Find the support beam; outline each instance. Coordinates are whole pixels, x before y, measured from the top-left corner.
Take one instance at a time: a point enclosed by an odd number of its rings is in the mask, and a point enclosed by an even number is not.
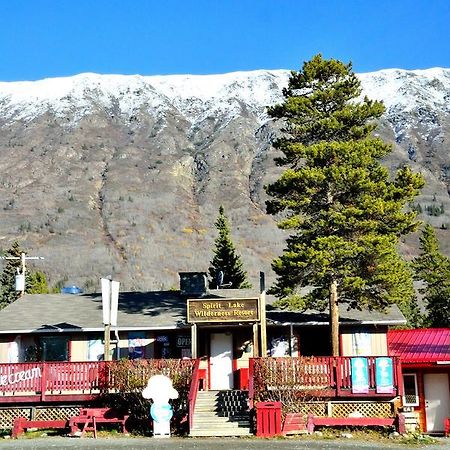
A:
[[[106,361],[110,361],[111,359],[110,350],[111,344],[110,335],[111,325],[108,324],[104,326],[104,360]]]
[[[253,357],[258,357],[260,356],[259,345],[259,339],[258,324],[257,322],[253,324]]]
[[[294,340],[293,327],[293,323],[289,324],[289,354],[292,358],[293,355],[294,349]]]
[[[198,358],[197,341],[197,325],[195,322],[191,327],[191,355],[192,359],[196,359]]]
[[[266,357],[267,355],[267,341],[266,318],[266,293],[265,280],[265,276],[264,272],[260,272],[260,290],[259,307],[260,311],[261,341],[261,356]]]

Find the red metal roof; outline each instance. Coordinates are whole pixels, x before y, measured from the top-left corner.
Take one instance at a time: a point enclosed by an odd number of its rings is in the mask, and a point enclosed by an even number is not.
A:
[[[431,328],[427,329],[401,330],[388,330],[388,351],[390,356],[399,356],[403,363],[439,363],[450,362],[450,328]]]

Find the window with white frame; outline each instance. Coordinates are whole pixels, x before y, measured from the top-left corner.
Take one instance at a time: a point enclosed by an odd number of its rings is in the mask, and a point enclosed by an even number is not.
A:
[[[419,399],[417,383],[417,373],[410,373],[408,374],[403,374],[404,391],[403,402],[403,406],[419,406]]]

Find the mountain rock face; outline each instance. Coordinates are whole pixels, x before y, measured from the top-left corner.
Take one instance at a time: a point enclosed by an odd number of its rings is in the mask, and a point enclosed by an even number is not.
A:
[[[276,226],[274,219],[266,214],[264,185],[275,179],[280,172],[273,162],[275,153],[270,144],[278,129],[266,115],[266,106],[282,101],[281,90],[287,83],[289,71],[256,71],[204,76],[131,76],[84,74],[71,77],[30,82],[0,83],[0,248],[7,249],[16,238],[29,255],[46,257],[44,261],[36,262],[34,268],[46,272],[52,284],[57,282],[74,283],[88,290],[98,290],[99,277],[110,275],[122,282],[123,289],[167,289],[178,286],[177,271],[206,271],[211,260],[215,229],[213,225],[222,204],[231,221],[233,240],[254,285],[258,284],[258,272],[263,269],[271,282],[270,262],[282,251],[285,236]],[[434,224],[447,254],[450,250],[450,198],[450,68],[409,71],[392,69],[360,75],[364,92],[369,98],[383,100],[387,109],[376,132],[393,144],[394,150],[385,162],[392,170],[407,162],[424,174],[427,184],[414,206],[423,212],[420,217]],[[410,256],[417,250],[416,235],[403,242],[403,251]]]

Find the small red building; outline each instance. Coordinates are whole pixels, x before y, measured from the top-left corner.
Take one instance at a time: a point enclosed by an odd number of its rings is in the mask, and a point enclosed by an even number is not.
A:
[[[445,428],[445,421],[450,415],[450,328],[431,328],[429,329],[399,330],[389,330],[388,335],[388,346],[389,356],[400,356],[404,385],[404,394],[402,400],[404,412],[417,420],[420,431],[428,433],[443,433]]]

